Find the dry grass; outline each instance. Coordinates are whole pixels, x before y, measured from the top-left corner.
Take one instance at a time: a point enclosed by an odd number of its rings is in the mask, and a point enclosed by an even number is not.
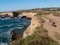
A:
[[[60,45],[58,43],[53,40],[47,35],[47,31],[42,27],[37,27],[35,32],[33,33],[35,34],[31,34],[33,35],[26,37],[28,38],[22,39],[16,44],[12,43],[11,45]],[[16,42],[15,41],[15,43],[16,43]]]

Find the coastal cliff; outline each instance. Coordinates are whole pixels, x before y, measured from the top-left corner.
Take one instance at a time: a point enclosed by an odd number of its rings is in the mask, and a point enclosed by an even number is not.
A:
[[[20,18],[24,19],[25,23],[24,23],[24,26],[25,28],[22,28],[22,29],[15,29],[11,31],[13,41],[12,39],[10,45],[30,45],[31,44],[31,45],[36,45],[36,44],[39,44],[40,45],[41,44],[41,45],[48,45],[48,44],[55,45],[55,44],[58,45],[58,43],[49,37],[49,35],[48,35],[48,30],[44,28],[44,24],[45,24],[45,18],[46,16],[48,17],[48,15],[44,15],[44,16],[36,13],[32,13],[32,12],[24,12],[18,15],[19,14],[14,12],[13,15],[12,15],[13,17],[12,18],[16,17],[16,18],[19,18],[20,15]],[[27,26],[26,21],[30,20],[30,24]],[[46,28],[48,27],[45,25]],[[25,20],[27,20],[25,21]],[[54,42],[52,43],[52,42]],[[12,14],[12,13],[11,13]],[[9,16],[10,16],[10,15]],[[45,17],[44,17],[45,16]],[[48,42],[48,43],[47,43]]]
[[[41,18],[41,15],[37,15],[37,14],[35,14],[33,15],[29,13],[30,15],[27,15],[27,13],[26,14],[22,14],[22,16],[24,16],[25,17],[26,16],[26,17],[31,17],[32,19],[31,19],[31,23],[30,26],[24,31],[22,39],[21,38],[15,41],[12,42],[11,45],[60,45],[55,41],[52,38],[49,37],[48,32],[46,29],[44,29],[43,25],[46,22]],[[31,15],[32,15],[32,16]]]
[[[21,33],[18,39],[12,42],[16,42],[17,40],[24,39],[29,36],[33,34],[36,30],[35,31],[36,27],[40,27],[41,26],[41,22],[39,20],[35,15],[36,15],[36,13],[32,13],[30,12],[28,13],[23,13],[20,15],[18,15],[23,17],[21,18],[25,17],[23,18],[29,20],[30,17],[31,19],[31,24],[24,30],[26,31],[23,31],[22,35]],[[16,37],[18,37],[17,35]],[[29,14],[29,15],[28,16],[28,14]],[[18,30],[18,32],[19,32],[19,31]],[[21,36],[22,36],[22,37],[21,38]]]
[[[35,15],[37,14],[35,13],[30,13],[32,12],[28,13],[24,13],[21,15],[25,16],[30,17],[32,18],[30,26],[24,31],[23,38],[24,38],[34,33],[36,27],[41,26],[41,24],[38,19]]]
[[[35,16],[37,13],[28,12],[24,12],[22,13],[19,15],[17,15],[22,17],[23,20],[23,18],[29,20],[30,20],[31,17],[31,24],[27,27],[23,33],[22,37],[23,36],[22,38],[26,38],[28,36],[33,34],[34,32],[36,27],[41,26],[41,23],[37,17]]]

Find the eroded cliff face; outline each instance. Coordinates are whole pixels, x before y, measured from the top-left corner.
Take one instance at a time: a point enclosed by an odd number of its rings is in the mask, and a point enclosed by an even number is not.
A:
[[[11,12],[4,12],[6,13],[1,13],[0,15],[1,19],[3,17],[13,17],[13,13]]]
[[[36,27],[41,25],[38,19],[35,15],[37,14],[35,13],[24,13],[21,15],[25,16],[30,17],[32,18],[30,26],[24,31],[23,38],[24,38],[32,34],[33,33],[34,33]],[[29,14],[29,15],[28,16],[28,14]]]

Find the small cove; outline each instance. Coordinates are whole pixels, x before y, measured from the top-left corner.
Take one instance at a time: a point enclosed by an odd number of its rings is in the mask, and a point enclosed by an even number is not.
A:
[[[17,28],[20,29],[24,29],[26,25],[27,28],[30,24],[32,22],[29,20],[24,19],[20,18],[0,18],[0,45],[7,44],[8,45],[9,42],[10,44],[10,33],[13,29]]]

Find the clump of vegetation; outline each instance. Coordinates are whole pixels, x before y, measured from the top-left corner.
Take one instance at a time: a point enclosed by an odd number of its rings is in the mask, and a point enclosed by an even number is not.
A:
[[[22,39],[19,41],[15,42],[16,44],[15,44],[14,43],[10,45],[59,45],[58,43],[53,40],[47,35],[47,31],[42,27],[37,27],[35,32],[31,35],[24,39]],[[17,42],[18,42],[19,43],[17,43]]]

